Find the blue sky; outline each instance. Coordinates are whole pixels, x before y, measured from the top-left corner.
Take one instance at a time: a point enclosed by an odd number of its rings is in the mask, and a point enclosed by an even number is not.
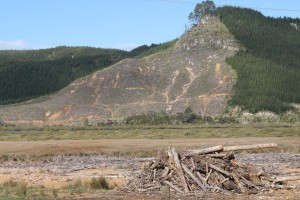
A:
[[[143,44],[160,43],[174,39],[182,35],[185,29],[185,24],[188,24],[188,15],[193,9],[196,3],[203,1],[189,0],[0,0],[0,49],[33,49],[46,48],[64,45],[69,46],[90,46],[95,47],[129,49]],[[214,0],[216,6],[229,5],[256,8],[264,14],[268,16],[279,17],[279,16],[300,17],[300,11],[292,11],[261,9],[258,8],[272,8],[281,9],[300,10],[300,0]]]

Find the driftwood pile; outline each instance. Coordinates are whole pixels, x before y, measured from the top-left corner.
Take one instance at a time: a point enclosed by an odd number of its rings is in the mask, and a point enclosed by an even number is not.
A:
[[[173,148],[159,153],[161,154],[157,160],[149,162],[139,174],[128,182],[127,186],[125,187],[131,191],[137,192],[160,191],[163,186],[169,187],[172,192],[185,194],[184,193],[204,191],[222,192],[229,191],[240,193],[254,194],[275,187],[277,181],[272,178],[265,172],[263,168],[255,167],[241,163],[235,160],[233,152],[234,150],[277,147],[277,144],[262,144],[260,145],[255,145],[235,146],[227,147],[217,146],[204,149],[178,152]]]

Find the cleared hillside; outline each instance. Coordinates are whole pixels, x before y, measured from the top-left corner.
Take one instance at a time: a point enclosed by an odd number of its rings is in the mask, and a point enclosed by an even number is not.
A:
[[[228,96],[232,95],[232,88],[235,82],[235,73],[225,62],[226,58],[234,55],[239,50],[239,45],[223,24],[216,17],[205,20],[181,37],[173,46],[155,54],[138,59],[126,59],[110,67],[75,81],[67,87],[45,100],[36,100],[20,104],[0,107],[0,115],[4,122],[43,124],[82,124],[86,118],[91,122],[102,121],[108,119],[119,119],[137,114],[146,113],[151,111],[172,113],[183,112],[187,107],[191,107],[196,114],[212,115],[222,113],[226,106]]]

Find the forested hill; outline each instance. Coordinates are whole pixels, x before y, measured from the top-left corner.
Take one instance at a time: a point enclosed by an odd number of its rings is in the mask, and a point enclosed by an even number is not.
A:
[[[58,47],[49,49],[39,50],[9,51],[0,51],[0,102],[1,104],[16,102],[51,93],[56,91],[66,86],[79,77],[84,76],[98,69],[100,69],[115,63],[127,57],[129,53],[125,51],[109,49],[104,49],[84,47]]]
[[[112,65],[123,59],[131,57],[141,57],[149,55],[170,47],[175,42],[173,41],[160,44],[153,44],[150,46],[144,45],[135,49],[130,52],[120,50],[85,47],[69,47],[63,46],[54,48],[38,50],[24,50],[20,51],[12,50],[0,51],[0,104],[6,104],[18,102],[49,94],[57,91],[67,86],[74,80],[96,71]]]
[[[216,10],[222,22],[227,26],[229,30],[241,44],[245,47],[245,51],[240,52],[235,56],[228,59],[227,62],[236,70],[238,79],[234,89],[235,93],[231,100],[231,104],[238,105],[247,110],[254,112],[265,110],[269,110],[278,113],[291,109],[291,103],[300,103],[300,19],[278,18],[277,19],[263,16],[262,14],[253,10],[231,7],[223,7]]]

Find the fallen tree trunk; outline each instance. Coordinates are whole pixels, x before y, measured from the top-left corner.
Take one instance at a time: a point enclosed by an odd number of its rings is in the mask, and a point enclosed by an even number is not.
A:
[[[268,148],[277,148],[278,146],[277,144],[273,143],[265,143],[267,144],[262,144],[248,145],[232,146],[223,147],[223,151],[228,151],[245,150],[257,149]]]
[[[297,176],[288,176],[276,177],[276,179],[274,179],[274,181],[275,183],[280,182],[291,181],[295,181],[300,180],[300,176],[299,175]]]
[[[183,155],[186,157],[190,157],[196,155],[200,155],[212,153],[223,152],[233,151],[240,150],[249,150],[254,149],[273,148],[277,148],[278,146],[277,144],[273,143],[267,143],[265,144],[246,145],[232,146],[230,146],[224,147],[220,145],[207,148],[203,149],[193,150],[186,151],[188,152]],[[218,154],[214,155],[212,154],[209,156],[214,157],[224,157],[227,155],[225,154]]]
[[[178,154],[173,147],[171,150],[171,153],[173,158],[177,173],[178,174],[184,188],[184,192],[186,193],[189,192],[189,189],[186,181],[184,175],[182,167],[179,159]]]
[[[188,153],[183,156],[187,157],[195,155],[199,154],[198,155],[211,153],[214,152],[218,152],[223,150],[223,148],[220,144],[219,146],[215,146],[203,149],[197,150],[192,150],[188,151]]]
[[[183,194],[184,192],[177,187],[173,185],[173,184],[168,181],[164,181],[164,183],[168,185],[172,188],[178,192]]]
[[[202,190],[206,192],[207,190],[207,188],[202,184],[198,178],[194,176],[192,172],[183,164],[182,165],[183,170],[193,179],[193,180]]]

